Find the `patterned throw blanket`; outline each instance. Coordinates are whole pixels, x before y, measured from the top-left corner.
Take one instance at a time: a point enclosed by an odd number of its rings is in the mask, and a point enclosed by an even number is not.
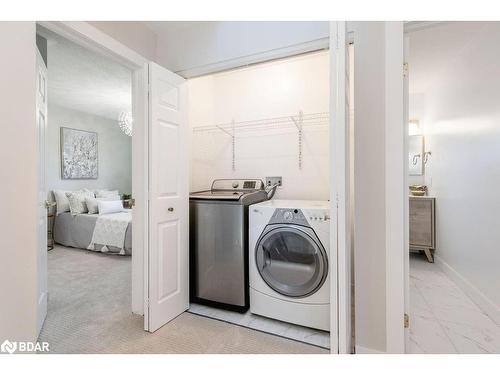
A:
[[[100,215],[97,220],[95,225],[91,242],[87,249],[97,251],[95,245],[103,245],[100,251],[105,252],[109,251],[108,246],[113,246],[120,249],[120,255],[125,255],[124,245],[125,241],[125,236],[128,224],[132,221],[132,212],[121,212],[110,214]]]

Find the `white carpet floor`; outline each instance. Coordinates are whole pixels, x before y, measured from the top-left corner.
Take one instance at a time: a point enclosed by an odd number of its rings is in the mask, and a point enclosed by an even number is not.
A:
[[[38,341],[50,342],[50,353],[195,353],[285,353],[321,354],[329,351],[317,347],[256,331],[239,326],[187,313],[183,314],[153,334],[143,331],[143,317],[131,314],[131,258],[57,246],[48,253],[49,296],[48,315]]]

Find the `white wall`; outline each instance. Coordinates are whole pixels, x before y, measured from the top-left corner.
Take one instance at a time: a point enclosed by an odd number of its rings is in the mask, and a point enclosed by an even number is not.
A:
[[[429,58],[433,58],[435,67],[428,72],[434,78],[425,93],[425,112],[424,131],[427,148],[432,154],[427,165],[425,178],[430,194],[436,196],[437,242],[436,255],[461,277],[476,301],[489,306],[489,310],[500,322],[500,253],[499,249],[500,233],[498,229],[500,206],[499,192],[500,180],[500,109],[497,101],[500,96],[500,48],[498,44],[500,37],[500,22],[482,23],[455,23],[412,34],[411,47],[418,54],[428,53]],[[448,53],[439,54],[440,49],[446,50],[450,44],[458,47]],[[436,45],[436,33],[447,39]]]
[[[91,114],[70,109],[50,103],[49,96],[47,146],[47,192],[57,189],[66,190],[76,190],[84,188],[94,189],[103,188],[118,189],[122,193],[130,194],[132,190],[131,175],[131,138],[124,134],[119,127],[117,122],[109,119]],[[60,127],[66,127],[89,131],[98,132],[98,179],[80,180],[61,180],[60,131]]]
[[[156,25],[154,29],[158,32],[157,51],[158,63],[176,72],[190,71],[195,72],[202,72],[208,67],[215,64],[224,64],[226,69],[231,67],[231,61],[254,55],[269,54],[276,54],[278,49],[288,48],[292,49],[299,44],[308,43],[313,44],[323,39],[323,47],[328,47],[329,29],[329,23],[316,21],[310,22],[226,22],[185,22],[185,26],[181,25]]]
[[[149,60],[156,61],[156,53],[157,39],[156,34],[146,27],[142,22],[134,21],[89,21],[88,23],[125,45]]]
[[[386,287],[385,198],[385,57],[385,26],[383,22],[353,22],[348,24],[354,31],[354,99],[355,103],[354,124],[355,140],[354,149],[355,212],[354,216],[355,302],[355,317],[356,347],[385,352],[386,346]]]
[[[404,243],[403,228],[405,190],[402,184],[392,184],[389,179],[402,175],[404,151],[397,143],[397,136],[403,137],[403,80],[400,68],[403,64],[403,52],[402,23],[380,22],[347,22],[348,30],[354,37],[354,234],[355,345],[357,353],[373,353],[396,352],[404,350],[401,340],[403,336],[402,315],[395,317],[394,312],[400,313],[403,306],[404,289],[402,284]],[[396,274],[387,272],[392,269],[401,277],[396,285],[391,279]],[[390,259],[391,253],[397,253],[397,259]],[[399,294],[401,304],[394,303]],[[397,309],[387,311],[393,305],[398,305]],[[392,226],[398,219],[400,225]],[[387,197],[394,200],[388,202]],[[397,317],[397,323],[392,322]]]
[[[327,51],[282,60],[189,80],[189,100],[190,106],[189,121],[191,126],[199,126],[230,122],[231,120],[240,121],[295,115],[301,110],[305,113],[329,112],[329,59]],[[192,133],[192,156],[191,191],[207,189],[214,178],[264,178],[268,176],[283,176],[283,187],[278,189],[276,198],[289,199],[306,199],[325,200],[329,199],[329,140],[328,123],[322,126],[304,128],[303,141],[303,167],[299,170],[298,161],[298,130],[294,127],[278,131],[263,130],[237,134],[235,147],[236,151],[236,171],[231,170],[231,137],[219,130],[208,133]]]
[[[3,203],[0,212],[0,232],[2,240],[2,248],[0,252],[0,343],[6,339],[15,340],[32,340],[36,339],[37,285],[37,154],[35,112],[36,73],[35,22],[0,22],[0,41],[3,56],[10,57],[0,59],[0,116],[1,120],[0,155],[2,162],[0,169],[0,195]]]

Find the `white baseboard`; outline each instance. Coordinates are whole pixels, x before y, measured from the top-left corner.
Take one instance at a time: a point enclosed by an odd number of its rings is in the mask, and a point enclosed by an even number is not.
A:
[[[473,285],[465,278],[447,263],[443,259],[436,255],[434,255],[435,263],[442,269],[444,273],[452,279],[473,302],[496,323],[500,325],[500,308]]]
[[[37,311],[37,330],[36,335],[37,339],[40,334],[44,322],[47,314],[48,304],[48,292],[46,291],[40,295],[38,302]]]
[[[375,349],[365,347],[358,345],[356,345],[355,348],[355,354],[388,354],[385,352],[379,351]]]

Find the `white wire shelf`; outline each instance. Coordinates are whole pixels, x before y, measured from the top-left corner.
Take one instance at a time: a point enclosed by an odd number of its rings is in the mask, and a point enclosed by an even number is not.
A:
[[[298,133],[297,143],[298,149],[298,168],[302,169],[303,160],[302,156],[303,138],[303,132],[304,128],[323,127],[329,125],[329,112],[322,112],[305,114],[300,110],[297,115],[261,119],[235,122],[234,120],[228,123],[223,123],[200,126],[192,126],[193,133],[222,132],[231,137],[232,157],[232,171],[236,170],[236,139],[239,133],[253,131],[276,130],[289,129],[296,129]]]
[[[237,136],[239,132],[246,131],[271,130],[276,130],[290,128],[297,128],[299,119],[301,115],[299,111],[298,115],[278,117],[244,121],[234,121],[226,123],[222,123],[192,127],[194,133],[215,132],[221,131],[226,133],[231,136]],[[320,112],[316,113],[302,114],[302,127],[323,126],[329,125],[329,112]]]

